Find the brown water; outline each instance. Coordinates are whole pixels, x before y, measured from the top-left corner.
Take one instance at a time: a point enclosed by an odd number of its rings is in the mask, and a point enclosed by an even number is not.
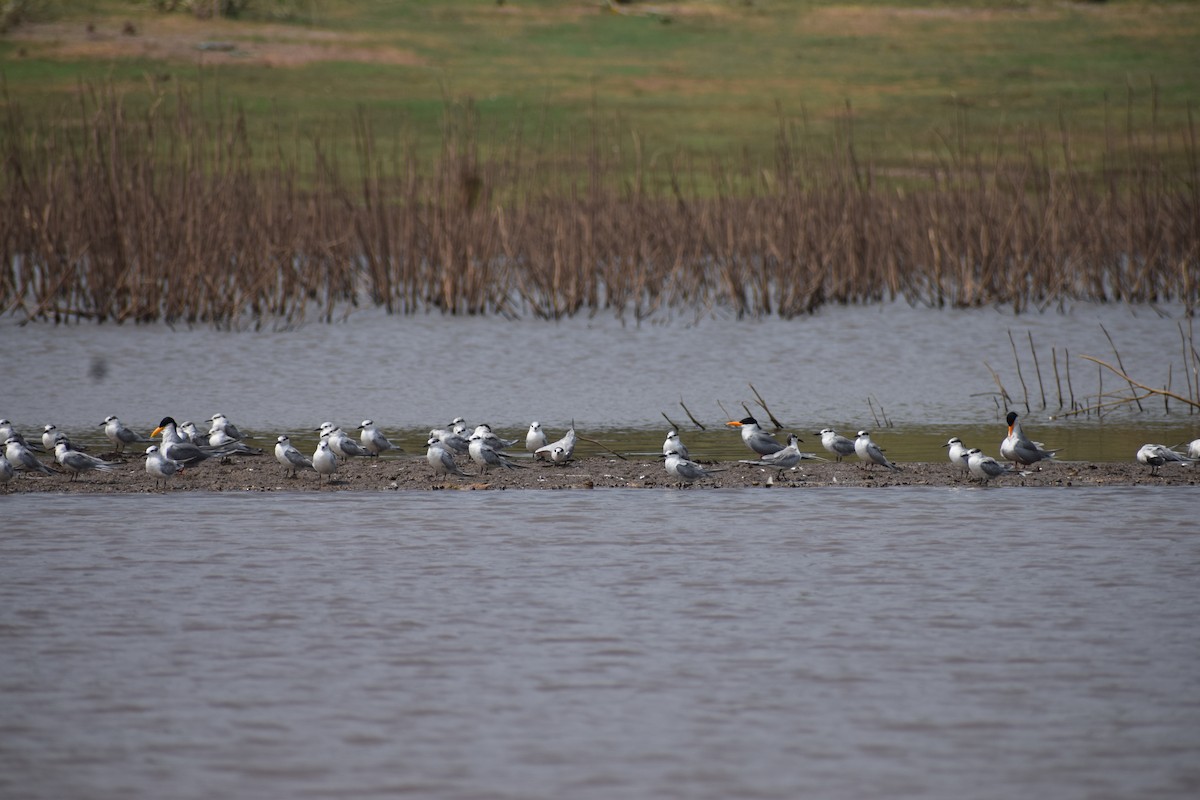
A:
[[[1192,489],[982,490],[947,489],[661,492],[632,491],[230,496],[0,496],[0,792],[4,798],[483,798],[1013,798],[1191,798],[1200,790],[1200,535]]]

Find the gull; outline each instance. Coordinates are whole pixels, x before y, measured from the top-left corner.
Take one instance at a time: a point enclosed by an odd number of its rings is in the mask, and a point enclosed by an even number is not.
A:
[[[840,462],[843,458],[855,454],[855,446],[854,441],[837,433],[834,429],[825,428],[816,433],[821,436],[822,446]]]
[[[361,431],[360,440],[363,447],[372,455],[378,456],[383,452],[391,449],[402,450],[397,446],[390,442],[385,435],[376,428],[373,420],[365,419],[359,427]]]
[[[0,419],[0,441],[6,441],[10,438],[14,437],[24,446],[32,450],[43,450],[42,445],[35,442],[31,443],[27,442],[23,435],[16,431],[11,422],[6,419]]]
[[[548,439],[539,422],[534,420],[530,425],[529,429],[526,435],[525,444],[526,450],[531,453],[535,453],[540,448],[548,445]]]
[[[470,439],[469,454],[472,460],[479,464],[481,473],[485,473],[493,466],[500,466],[510,469],[525,466],[511,462],[501,453],[488,444],[484,437],[474,433]]]
[[[989,481],[997,477],[1013,475],[1024,475],[1025,473],[1019,472],[997,462],[994,458],[984,455],[979,448],[973,448],[967,451],[968,470],[985,485]]]
[[[1170,463],[1193,463],[1194,459],[1188,456],[1183,456],[1165,445],[1148,443],[1141,446],[1135,456],[1139,463],[1150,466],[1152,476],[1157,476],[1159,468]]]
[[[15,477],[15,470],[12,464],[2,452],[0,452],[0,484],[5,484],[5,492],[9,490],[7,484]]]
[[[54,424],[48,424],[44,426],[41,437],[43,445],[46,451],[54,452],[56,446],[57,440],[60,436],[65,436],[65,434],[61,433]],[[85,451],[88,449],[85,445],[79,444],[73,444],[72,448],[77,451]]]
[[[330,476],[328,481],[332,482],[332,476],[338,467],[338,460],[337,455],[331,446],[330,441],[326,439],[322,439],[319,443],[315,452],[312,458],[312,464],[314,469],[319,475],[326,476]]]
[[[40,461],[27,445],[22,442],[19,436],[14,433],[6,439],[5,457],[16,471],[36,471],[48,475],[55,473]]]
[[[570,428],[561,439],[538,448],[534,454],[535,458],[541,460],[550,460],[557,464],[572,458],[577,441],[573,420]],[[553,454],[555,448],[561,448],[564,453],[561,461],[555,461]]]
[[[744,443],[759,456],[763,456],[783,450],[785,446],[781,444],[761,428],[755,418],[749,416],[739,421],[731,421],[726,423],[727,426],[740,428],[740,432]]]
[[[959,437],[951,437],[943,447],[948,448],[948,458],[952,464],[964,470],[969,470],[967,458],[968,450]]]
[[[826,460],[813,454],[799,451],[798,444],[801,440],[795,433],[789,434],[788,445],[781,450],[774,453],[762,456],[759,460],[742,460],[738,463],[775,468],[781,471],[795,467],[803,460]]]
[[[1002,442],[1000,446],[1001,457],[1013,463],[1028,466],[1042,460],[1053,458],[1059,450],[1046,450],[1042,443],[1029,440],[1024,434],[1016,412],[1007,413],[1008,435]]]
[[[121,453],[127,445],[137,443],[147,443],[153,441],[126,427],[116,415],[108,415],[99,426],[104,427],[104,433],[113,445],[116,453]]]
[[[666,471],[680,482],[676,484],[681,488],[686,484],[690,484],[702,478],[711,477],[714,473],[726,470],[722,469],[706,469],[697,463],[685,458],[677,451],[672,450],[666,454],[665,467]]]
[[[454,475],[462,477],[471,477],[466,473],[464,473],[454,460],[451,454],[438,438],[431,436],[427,442],[426,462],[434,469],[435,473],[442,476]]]
[[[679,454],[682,458],[687,459],[689,456],[688,448],[682,442],[676,430],[669,430],[663,443],[662,448],[662,452],[664,457],[673,450]]]
[[[69,441],[64,437],[60,437],[55,446],[55,456],[58,463],[68,471],[72,473],[71,481],[75,481],[80,473],[93,470],[109,471],[116,469],[115,465],[71,448]]]
[[[151,434],[151,437],[161,435],[160,451],[166,459],[179,462],[185,466],[195,466],[211,457],[228,455],[228,451],[211,449],[197,445],[183,438],[178,431],[176,421],[170,416],[163,418]]]
[[[155,487],[158,488],[158,483],[160,479],[165,490],[168,479],[184,470],[184,466],[179,462],[166,458],[162,453],[158,445],[152,445],[145,450],[146,457],[145,470],[154,479]]]
[[[889,461],[879,446],[871,440],[869,431],[859,430],[855,442],[855,452],[860,459],[865,462],[881,465],[893,471],[899,471],[901,468]]]
[[[224,414],[218,412],[210,418],[211,425],[209,432],[210,436],[220,431],[231,440],[241,440],[246,438],[238,429],[235,425],[228,420]]]
[[[314,470],[314,465],[311,459],[304,455],[292,445],[288,436],[279,435],[274,450],[275,458],[285,469],[285,475],[290,471],[292,477],[297,477],[299,469]]]
[[[438,439],[442,445],[457,454],[466,454],[469,449],[469,440],[461,435],[449,429],[432,429],[430,432],[430,438]]]
[[[320,434],[321,439],[328,441],[331,449],[335,455],[343,458],[358,457],[367,457],[376,455],[362,446],[338,427],[327,421],[323,423],[317,430]]]

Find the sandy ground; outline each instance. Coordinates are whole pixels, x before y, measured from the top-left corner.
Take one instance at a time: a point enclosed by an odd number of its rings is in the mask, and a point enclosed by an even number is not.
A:
[[[342,463],[330,482],[312,472],[289,478],[271,455],[228,458],[225,462],[208,461],[172,478],[167,491],[250,492],[434,490],[645,488],[675,488],[661,461],[643,457],[624,461],[613,457],[590,457],[559,467],[523,461],[525,468],[493,471],[483,476],[472,463],[463,466],[472,477],[443,479],[436,477],[421,455],[404,455],[373,459],[355,459]],[[823,487],[976,486],[947,463],[906,463],[900,473],[848,463],[817,462],[783,473],[734,462],[713,463],[708,467],[725,470],[694,484],[693,489],[773,486],[777,488]],[[1163,468],[1159,476],[1151,476],[1148,468],[1135,463],[1102,463],[1056,462],[1022,476],[1002,477],[989,485],[996,488],[1015,486],[1196,486],[1200,469],[1175,465]],[[21,474],[0,488],[0,492],[132,493],[158,491],[139,457],[128,457],[114,471],[85,473],[74,480],[66,473],[49,476]]]

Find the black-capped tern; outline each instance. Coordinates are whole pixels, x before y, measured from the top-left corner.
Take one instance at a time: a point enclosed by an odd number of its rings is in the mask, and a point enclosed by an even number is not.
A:
[[[1193,458],[1185,456],[1164,445],[1148,443],[1141,446],[1135,455],[1137,462],[1151,467],[1151,475],[1156,477],[1159,473],[1159,468],[1171,463],[1180,463],[1189,464],[1194,462]]]
[[[338,457],[331,445],[329,440],[323,438],[319,442],[311,460],[315,471],[321,476],[325,476],[332,483],[332,476],[338,468]]]
[[[281,435],[277,437],[274,453],[277,460],[285,469],[285,474],[290,473],[292,477],[297,477],[299,470],[315,470],[312,460],[300,452],[292,445],[288,436]]]
[[[176,421],[171,417],[164,417],[151,434],[152,438],[161,434],[161,442],[159,448],[163,456],[169,460],[176,461],[186,466],[195,466],[204,461],[215,456],[225,456],[227,452],[219,450],[211,450],[197,445],[183,438],[178,430]]]
[[[1024,474],[999,463],[996,459],[986,455],[978,448],[973,448],[967,451],[968,471],[975,477],[979,479],[981,483],[985,485],[990,481],[998,477],[1005,476],[1022,475]]]
[[[166,458],[158,445],[152,445],[145,450],[146,461],[145,466],[146,471],[154,480],[155,487],[157,488],[161,479],[164,490],[169,479],[178,473],[184,471],[184,466],[179,462]]]
[[[71,481],[76,480],[80,473],[94,470],[107,471],[115,470],[118,466],[73,449],[66,437],[60,435],[55,446],[55,457],[58,464],[71,473]]]
[[[685,485],[689,485],[700,479],[710,477],[715,473],[725,471],[724,468],[716,469],[706,469],[697,463],[683,457],[679,452],[672,450],[666,454],[665,465],[666,472],[678,480],[678,485],[681,489]]]
[[[47,475],[54,475],[53,471],[40,461],[27,445],[22,442],[16,434],[9,436],[6,440],[5,456],[15,470],[29,472],[37,472]]]
[[[388,450],[402,450],[398,446],[390,442],[386,436],[377,428],[372,420],[366,419],[359,427],[361,444],[370,453],[377,456]]]
[[[525,444],[526,450],[531,453],[535,453],[538,449],[547,445],[549,441],[539,421],[532,421],[526,435]]]
[[[1008,434],[1000,446],[1000,456],[1016,465],[1028,466],[1043,460],[1052,459],[1059,450],[1047,450],[1042,443],[1029,440],[1025,435],[1018,419],[1017,413],[1010,411],[1007,415]]]
[[[103,427],[105,435],[113,445],[115,452],[121,453],[127,445],[139,443],[148,443],[153,440],[126,427],[116,415],[109,415],[99,425]]]
[[[749,416],[739,421],[728,421],[726,426],[739,428],[743,442],[753,451],[762,457],[784,449],[785,445],[781,444],[769,434],[761,428],[755,418]]]
[[[867,463],[880,465],[894,471],[901,471],[900,467],[888,460],[879,446],[871,440],[869,431],[859,430],[855,442],[855,451],[860,460]]]

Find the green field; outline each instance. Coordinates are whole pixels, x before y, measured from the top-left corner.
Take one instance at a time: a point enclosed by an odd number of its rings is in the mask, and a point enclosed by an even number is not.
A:
[[[19,108],[27,126],[78,116],[81,85],[112,85],[132,111],[184,95],[203,100],[206,112],[235,107],[243,111],[253,139],[281,130],[283,142],[319,139],[341,153],[353,150],[353,118],[363,110],[378,135],[429,155],[442,145],[443,126],[468,104],[475,114],[475,137],[484,158],[517,142],[540,152],[579,156],[598,135],[626,160],[635,150],[649,169],[669,162],[771,164],[782,128],[800,151],[820,157],[851,131],[858,155],[878,167],[900,169],[969,152],[990,153],[998,142],[1020,154],[1030,141],[1054,151],[1067,135],[1076,168],[1099,169],[1116,149],[1151,148],[1167,162],[1185,163],[1200,86],[1200,4],[1185,2],[1011,2],[703,0],[622,6],[629,13],[613,13],[602,1],[472,0],[256,0],[239,19],[199,19],[187,11],[159,12],[150,1],[34,2],[28,18],[0,37],[5,104]],[[201,50],[215,41],[234,50]]]

